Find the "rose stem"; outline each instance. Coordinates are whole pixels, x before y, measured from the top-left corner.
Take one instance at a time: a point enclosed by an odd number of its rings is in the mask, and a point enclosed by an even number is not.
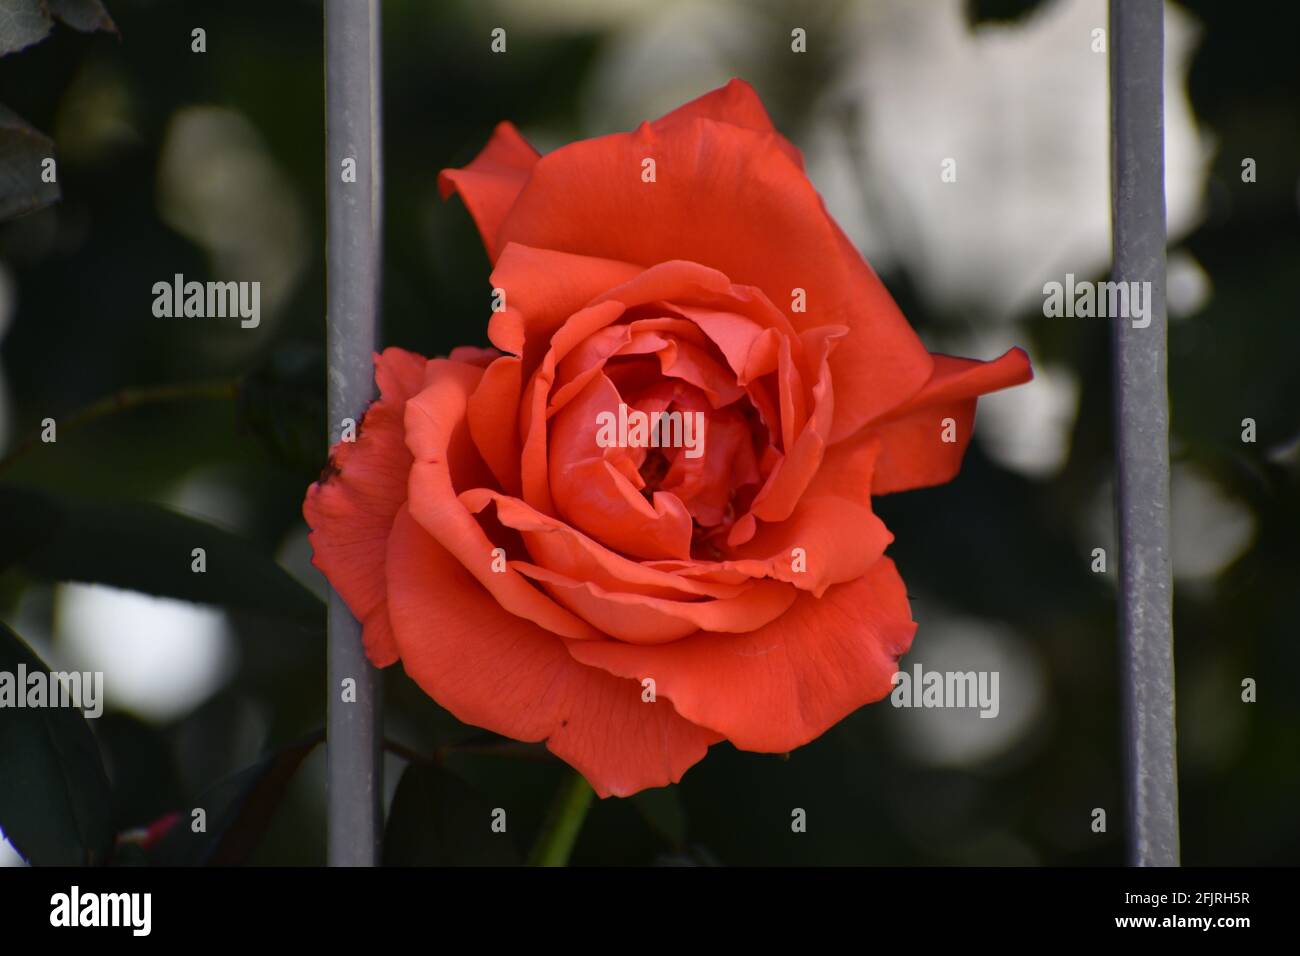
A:
[[[566,865],[578,836],[595,793],[585,779],[573,770],[561,786],[549,811],[541,832],[529,856],[529,866],[558,867]]]

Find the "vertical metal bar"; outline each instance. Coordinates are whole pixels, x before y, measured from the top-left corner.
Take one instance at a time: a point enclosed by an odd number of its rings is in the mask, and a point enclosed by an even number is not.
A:
[[[1130,864],[1144,866],[1176,866],[1179,860],[1172,623],[1172,582],[1169,549],[1169,423],[1166,372],[1165,252],[1166,240],[1163,109],[1163,0],[1110,0],[1113,281],[1149,283],[1149,319],[1112,319],[1115,382],[1116,498],[1120,540],[1120,623],[1129,851]]]
[[[327,119],[326,179],[327,185],[328,409],[331,444],[339,440],[345,417],[358,422],[374,395],[373,365],[380,300],[381,228],[380,0],[327,0],[325,7],[325,52]],[[381,707],[379,674],[364,657],[360,626],[337,593],[329,594],[328,639],[327,793],[328,799],[328,863],[333,866],[373,866],[378,860],[382,818]],[[344,160],[355,160],[355,182],[343,181]],[[355,702],[345,701],[342,689],[347,678],[355,681]]]

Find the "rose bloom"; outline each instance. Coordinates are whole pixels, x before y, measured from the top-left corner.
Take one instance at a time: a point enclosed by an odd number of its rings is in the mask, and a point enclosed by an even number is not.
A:
[[[872,496],[946,482],[955,475],[971,435],[977,395],[1029,380],[1027,356],[1017,348],[991,363],[929,354],[867,263],[828,214],[807,177],[800,152],[776,131],[751,86],[733,82],[633,131],[576,142],[541,157],[509,123],[501,123],[473,163],[440,175],[441,192],[462,197],[491,257],[497,305],[486,330],[494,349],[465,347],[433,360],[392,347],[375,358],[380,397],[367,411],[355,442],[339,443],[303,505],[316,563],[362,623],[366,653],[381,668],[399,661],[422,689],[460,720],[518,740],[540,742],[583,774],[602,797],[675,783],[716,742],[777,754],[808,743],[858,707],[885,697],[915,631],[902,579],[884,551],[893,537],[872,511]],[[699,413],[699,449],[598,441],[601,422],[621,413]]]

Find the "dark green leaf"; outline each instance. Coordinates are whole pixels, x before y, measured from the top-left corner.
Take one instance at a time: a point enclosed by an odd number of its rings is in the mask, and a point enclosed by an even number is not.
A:
[[[47,36],[52,27],[52,23],[41,0],[0,0],[0,56],[15,52],[40,41]]]
[[[323,350],[317,347],[291,346],[273,351],[264,362],[241,382],[238,393],[238,415],[241,426],[260,440],[277,463],[296,472],[309,481],[317,479],[325,460],[326,411],[324,402],[326,369]]]
[[[316,731],[217,784],[201,795],[194,807],[185,809],[177,823],[150,852],[150,858],[157,865],[197,865],[224,866],[245,864],[265,834],[291,780],[303,761],[324,738],[323,731]],[[204,832],[194,832],[194,809],[203,809],[206,818]]]
[[[18,708],[6,706],[0,714],[0,829],[26,859],[37,865],[88,865],[106,862],[112,844],[110,788],[98,747],[85,718],[75,709],[63,707]],[[20,665],[29,673],[50,674],[50,669],[17,635],[0,622],[0,670],[16,681]]]
[[[52,15],[71,27],[82,32],[94,32],[100,30],[115,32],[117,28],[101,0],[46,0],[47,8]]]
[[[86,501],[25,488],[0,485],[0,570],[15,564],[39,578],[99,583],[163,596],[286,617],[308,624],[320,623],[323,606],[319,599],[268,556],[243,539],[220,528],[149,503],[114,501]],[[195,548],[203,548],[206,571],[193,571]]]
[[[42,182],[43,160],[53,157],[54,143],[6,108],[0,105],[0,222],[41,208],[60,199],[60,189],[57,183]],[[0,0],[0,21],[3,17],[3,6],[8,0]]]
[[[508,832],[494,832],[492,828],[494,808],[478,793],[457,776],[431,763],[413,762],[405,770],[395,793],[384,838],[383,863],[389,866],[516,865],[521,861]]]

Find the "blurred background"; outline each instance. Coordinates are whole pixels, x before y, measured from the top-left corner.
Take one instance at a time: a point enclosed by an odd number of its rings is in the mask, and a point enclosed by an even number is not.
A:
[[[981,401],[975,441],[953,484],[877,500],[920,627],[905,668],[1000,671],[1001,715],[870,706],[784,759],[718,746],[675,787],[594,805],[572,857],[575,864],[1117,864],[1124,862],[1107,320],[1043,317],[1043,283],[1104,278],[1109,262],[1109,153],[1104,0],[871,0],[807,3],[663,0],[389,0],[384,5],[385,268],[382,342],[431,355],[486,341],[489,265],[464,207],[437,199],[436,172],[471,160],[499,120],[512,119],[539,149],[634,126],[739,75],[756,87],[780,129],[805,151],[812,180],[932,349],[988,359],[1017,344],[1031,352],[1033,383]],[[0,224],[0,615],[52,668],[105,671],[108,710],[91,727],[104,760],[111,831],[126,834],[195,805],[225,807],[207,845],[162,846],[160,859],[324,863],[323,753],[311,736],[324,722],[323,582],[310,566],[300,501],[324,463],[324,156],[321,4],[308,2],[106,0],[117,32],[60,21],[42,42],[0,58],[0,104],[54,144],[61,200]],[[1192,865],[1300,863],[1300,634],[1300,73],[1293,64],[1300,6],[1191,0],[1167,5],[1166,117],[1176,654],[1183,861]],[[526,855],[565,771],[559,762],[457,723],[393,668],[386,671],[389,799],[413,754],[438,759],[407,775],[392,814],[389,862],[506,862]],[[152,285],[179,272],[188,280],[260,280],[262,323],[154,318]],[[509,846],[472,836],[491,807],[509,808]],[[187,573],[197,519],[214,568],[200,588]],[[488,51],[492,28],[507,29],[507,53]],[[38,441],[44,418],[58,421],[57,443]],[[807,810],[807,833],[790,832],[793,807]],[[791,52],[791,29],[806,30],[807,52]],[[1093,808],[1107,810],[1107,832],[1093,832]],[[206,30],[206,52],[191,51],[193,29]],[[1242,702],[1245,679],[1257,681],[1257,701]],[[1108,554],[1106,573],[1094,573],[1094,548]],[[955,158],[956,183],[939,174]]]

